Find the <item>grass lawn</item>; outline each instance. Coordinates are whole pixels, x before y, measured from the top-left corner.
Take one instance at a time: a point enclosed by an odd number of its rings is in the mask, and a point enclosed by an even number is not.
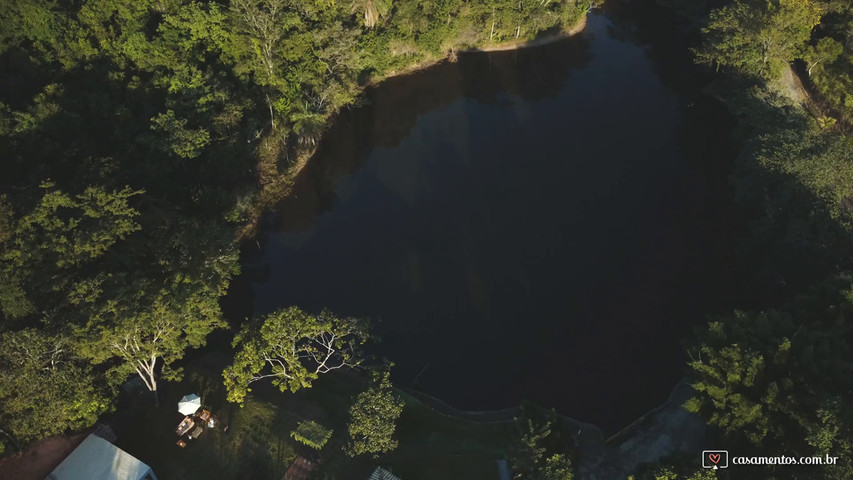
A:
[[[297,422],[273,405],[249,398],[243,408],[225,404],[223,392],[216,390],[204,392],[199,386],[199,382],[188,379],[177,383],[164,383],[161,387],[161,407],[152,407],[148,391],[138,399],[141,404],[149,403],[149,407],[135,409],[117,414],[113,426],[119,436],[117,445],[150,465],[161,480],[196,479],[280,479],[288,466],[296,456],[296,447],[288,435]],[[203,406],[217,415],[223,423],[231,427],[227,435],[219,428],[207,431],[197,440],[190,441],[184,449],[176,445],[178,438],[174,431],[183,416],[177,412],[177,402],[184,394],[197,393],[202,397]]]
[[[342,453],[347,435],[348,410],[352,397],[366,387],[361,376],[351,372],[335,372],[316,381],[313,387],[296,393],[281,393],[268,385],[260,385],[250,394],[243,408],[225,402],[224,387],[216,375],[189,371],[182,382],[163,383],[161,387],[161,406],[154,408],[148,392],[142,392],[135,401],[137,408],[125,408],[116,413],[113,423],[119,438],[117,445],[150,465],[161,480],[256,479],[280,480],[297,455],[317,455],[313,450],[292,440],[290,434],[301,420],[314,420],[334,432],[319,456],[328,478],[364,480],[378,464],[407,480],[497,480],[497,459],[503,458],[519,431],[514,421],[482,422],[463,419],[436,411],[410,395],[401,392],[406,404],[397,429],[398,449],[376,460],[366,457],[351,459]],[[207,431],[200,439],[189,442],[186,448],[177,447],[174,430],[183,416],[177,412],[177,401],[188,392],[201,395],[203,406],[218,416],[230,429],[228,436],[219,428]]]

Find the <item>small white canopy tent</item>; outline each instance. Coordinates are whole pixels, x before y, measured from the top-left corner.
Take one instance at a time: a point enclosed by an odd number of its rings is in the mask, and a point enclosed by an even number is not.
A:
[[[91,434],[58,466],[47,476],[46,480],[158,480],[149,466],[105,440],[95,435]]]
[[[191,415],[197,411],[201,406],[201,401],[199,396],[195,394],[188,394],[181,399],[178,404],[180,413],[186,415]]]

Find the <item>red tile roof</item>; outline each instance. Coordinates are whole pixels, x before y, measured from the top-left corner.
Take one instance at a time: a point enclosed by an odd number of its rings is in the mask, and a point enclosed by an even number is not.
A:
[[[284,480],[306,480],[316,464],[300,456],[296,458],[292,465],[288,469],[283,479]]]

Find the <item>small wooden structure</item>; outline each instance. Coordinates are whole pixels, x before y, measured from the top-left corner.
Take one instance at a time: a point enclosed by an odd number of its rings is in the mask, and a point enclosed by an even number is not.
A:
[[[203,409],[198,413],[185,416],[175,431],[179,438],[177,445],[183,448],[187,446],[187,440],[192,440],[200,438],[204,433],[206,429],[214,429],[219,423],[217,416],[212,414],[210,411]]]
[[[194,430],[193,429],[189,435],[190,440],[191,439],[196,439],[200,437],[204,432],[204,430],[203,426],[197,426]]]
[[[186,416],[176,429],[176,433],[178,436],[182,436],[195,426],[195,422],[190,416]]]

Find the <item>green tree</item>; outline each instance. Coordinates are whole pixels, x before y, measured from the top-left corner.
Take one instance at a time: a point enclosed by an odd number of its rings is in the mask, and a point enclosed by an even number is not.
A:
[[[379,23],[380,19],[387,17],[391,11],[392,7],[392,0],[359,0],[359,2],[353,2],[353,9],[359,7],[363,13],[364,25],[368,28],[373,28]]]
[[[310,386],[318,376],[340,368],[358,365],[361,361],[360,348],[369,338],[369,328],[365,321],[349,317],[339,317],[325,310],[319,315],[311,315],[294,306],[278,310],[258,320],[248,322],[235,337],[234,345],[237,349],[233,364],[225,369],[224,376],[229,401],[242,403],[250,389],[250,384],[261,379],[272,378],[272,382],[283,392],[287,390],[293,392]]]
[[[810,0],[736,0],[730,4],[711,12],[709,23],[703,30],[705,36],[703,47],[696,52],[697,61],[718,67],[731,67],[744,73],[772,78],[778,75],[783,67],[801,55],[811,34],[812,28],[820,22],[821,12],[819,6]]]
[[[771,311],[755,314],[740,312],[713,322],[699,333],[700,344],[690,364],[696,395],[684,405],[687,410],[702,414],[711,426],[717,427],[732,445],[751,446],[796,456],[808,456],[832,451],[845,452],[851,449],[847,440],[853,432],[849,394],[852,390],[853,357],[849,348],[851,306],[849,294],[845,297],[832,292],[836,287],[834,281],[831,286],[825,286],[806,296],[798,297],[782,311]],[[849,466],[826,468],[823,475],[834,478],[843,472],[850,473]]]
[[[348,425],[348,430],[350,439],[347,449],[348,455],[353,456],[364,454],[368,454],[376,458],[381,454],[393,451],[399,443],[393,437],[396,427],[396,423],[403,410],[404,402],[394,391],[390,379],[390,372],[386,370],[382,372],[371,372],[372,384],[367,390],[359,394],[350,408],[350,421]]]
[[[87,362],[75,354],[75,346],[67,335],[48,335],[34,328],[0,334],[0,428],[11,446],[18,449],[30,442],[43,437],[86,428],[94,424],[99,416],[110,408],[109,394],[104,385],[98,383],[96,376]]]
[[[639,476],[629,476],[627,480],[714,480],[718,478],[716,471],[709,469],[705,469],[694,467],[686,473],[681,473],[665,465],[663,466],[658,466],[652,471]]]
[[[201,128],[197,129],[190,129],[186,127],[188,120],[176,118],[174,111],[169,110],[165,113],[162,113],[152,118],[152,130],[158,131],[165,134],[166,140],[163,150],[170,151],[183,158],[194,158],[199,156],[203,148],[207,146],[210,142],[210,137],[209,132]]]
[[[0,309],[9,318],[22,318],[35,312],[35,304],[49,304],[54,309],[60,307],[59,302],[74,304],[91,300],[97,295],[96,278],[85,279],[85,268],[101,257],[116,244],[141,228],[134,218],[140,214],[129,203],[130,198],[141,193],[127,188],[110,192],[101,187],[88,187],[79,195],[70,195],[54,188],[53,182],[42,182],[41,187],[42,193],[34,207],[20,218],[15,218],[7,197],[0,197],[0,222],[4,226],[0,241]],[[64,292],[66,299],[57,299],[56,292]]]
[[[293,130],[299,138],[301,144],[315,146],[321,134],[325,124],[325,120],[322,114],[311,110],[307,104],[302,104],[300,108],[290,115],[293,123]]]
[[[550,440],[552,420],[536,421],[531,418],[526,418],[523,431],[511,451],[509,458],[509,462],[514,474],[514,480],[573,480],[574,474],[570,459],[566,455],[556,453],[548,454],[549,449],[547,444]],[[552,419],[555,414],[551,413]]]
[[[139,32],[145,31],[146,25],[150,18],[152,8],[157,0],[139,0],[135,1],[119,0],[89,0],[81,3],[71,23],[76,27],[74,36],[69,39],[69,44],[73,42],[79,44],[78,51],[87,57],[94,57],[100,55],[108,55],[121,66],[125,64],[124,48],[129,38]]]
[[[245,69],[252,73],[256,82],[267,89],[266,98],[272,130],[276,128],[275,113],[275,105],[279,104],[290,105],[291,99],[286,95],[282,96],[288,89],[299,85],[286,85],[283,81],[282,68],[285,64],[282,45],[283,40],[289,31],[301,26],[302,22],[297,12],[287,0],[232,0],[231,5],[231,16],[237,47],[236,52],[240,63],[245,65]]]
[[[0,14],[0,52],[15,45],[30,44],[36,53],[36,60],[47,63],[56,62],[66,68],[71,68],[79,63],[84,55],[91,52],[84,43],[76,41],[82,33],[78,24],[68,17],[57,2],[46,0],[14,0],[6,3]]]
[[[527,479],[532,480],[538,468],[540,463],[544,457],[547,449],[542,445],[544,441],[551,433],[549,421],[541,424],[534,423],[533,419],[526,419],[527,421],[518,442],[513,450],[510,460],[510,464],[514,472],[514,477],[516,480]]]
[[[689,454],[675,454],[661,459],[655,462],[641,465],[627,480],[714,480],[718,478],[717,470],[709,469],[704,469],[699,465],[697,465],[697,458],[695,454],[691,453]]]
[[[159,405],[158,386],[158,376],[173,381],[182,376],[181,369],[173,368],[173,364],[182,358],[187,348],[197,348],[204,345],[210,332],[217,328],[225,327],[218,304],[219,291],[210,292],[208,286],[200,282],[191,283],[181,280],[165,286],[149,300],[145,294],[134,300],[128,291],[128,307],[112,304],[108,322],[94,322],[78,332],[86,339],[83,353],[95,363],[109,362],[108,374],[113,383],[123,382],[130,375],[137,374],[154,396],[155,405]],[[140,300],[151,302],[148,308],[142,309],[137,306]]]
[[[542,480],[573,480],[574,476],[573,469],[571,462],[567,456],[563,454],[554,454],[546,459],[544,465],[541,470],[541,474],[538,478]]]
[[[755,350],[742,343],[735,343],[731,345],[710,347],[706,345],[700,347],[699,354],[703,358],[693,361],[690,365],[694,372],[701,380],[693,385],[695,390],[702,396],[692,398],[685,406],[689,412],[699,413],[705,405],[714,405],[708,419],[710,424],[722,429],[724,433],[745,435],[752,443],[761,444],[776,419],[770,418],[763,403],[764,396],[756,386],[756,380],[762,381],[765,375],[766,365],[763,352]],[[707,335],[721,336],[725,335],[726,325],[722,322],[712,322],[708,328]],[[784,354],[790,349],[790,339],[782,339],[777,347],[779,353]],[[743,324],[751,319],[738,311],[735,318]],[[777,352],[772,352],[775,358]]]
[[[818,40],[816,45],[808,47],[805,52],[804,59],[806,61],[808,74],[811,76],[813,69],[818,66],[828,64],[834,62],[842,53],[844,48],[842,44],[829,37],[825,37]]]

